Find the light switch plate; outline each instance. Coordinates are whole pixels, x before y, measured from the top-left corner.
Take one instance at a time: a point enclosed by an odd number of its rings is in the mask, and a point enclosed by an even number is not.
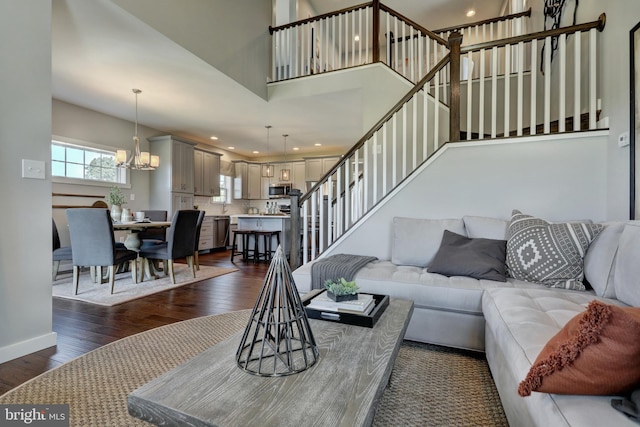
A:
[[[621,134],[620,134],[618,138],[618,146],[621,147],[625,147],[629,145],[630,144],[629,139],[629,132],[625,132]]]
[[[43,161],[32,160],[26,159],[22,159],[22,178],[45,179],[45,162]]]

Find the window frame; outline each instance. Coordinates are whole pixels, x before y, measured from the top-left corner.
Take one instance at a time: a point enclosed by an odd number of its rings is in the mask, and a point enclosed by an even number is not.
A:
[[[131,189],[130,170],[124,168],[119,170],[119,178],[118,182],[79,178],[75,178],[63,176],[53,175],[53,159],[51,156],[49,161],[52,183],[70,184],[91,186],[98,187],[109,187],[114,186]],[[55,135],[51,135],[50,153],[53,145],[62,145],[73,146],[83,150],[97,150],[104,151],[115,154],[118,148],[113,146],[108,146],[91,142]],[[129,149],[126,155],[130,155]]]
[[[211,196],[211,204],[232,204],[231,197],[231,188],[230,188],[232,184],[231,177],[226,175],[220,174],[220,181],[219,179],[220,186],[220,190],[221,196]],[[223,197],[224,192],[224,200],[217,200]]]

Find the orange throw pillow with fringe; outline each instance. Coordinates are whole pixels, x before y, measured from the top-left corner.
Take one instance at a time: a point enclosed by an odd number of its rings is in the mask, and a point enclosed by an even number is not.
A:
[[[529,396],[532,391],[561,394],[600,395],[625,394],[635,388],[640,382],[640,308],[630,307],[618,307],[595,300],[588,305],[587,310],[571,319],[544,347],[526,377],[519,385],[518,392],[520,396]]]

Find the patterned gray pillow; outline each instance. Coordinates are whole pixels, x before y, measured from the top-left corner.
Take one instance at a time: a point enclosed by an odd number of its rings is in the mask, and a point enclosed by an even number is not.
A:
[[[506,264],[509,276],[521,280],[540,283],[552,288],[559,288],[577,290],[585,290],[582,280],[584,276],[583,267],[583,258],[590,244],[603,228],[603,225],[579,222],[571,223],[551,223],[514,210],[509,226],[508,232]]]

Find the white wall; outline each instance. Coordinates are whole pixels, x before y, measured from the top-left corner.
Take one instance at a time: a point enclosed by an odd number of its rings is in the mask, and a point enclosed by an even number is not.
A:
[[[51,284],[51,185],[49,162],[50,158],[51,111],[51,1],[19,2],[8,0],[0,0],[0,56],[2,63],[0,77],[0,142],[2,149],[0,173],[0,196],[3,201],[1,218],[3,225],[0,243],[0,363],[56,344],[56,334],[52,332]],[[46,180],[21,178],[21,159],[42,160],[46,165]]]
[[[478,142],[449,144],[429,160],[414,177],[406,182],[383,204],[374,209],[368,218],[355,227],[342,242],[333,246],[325,253],[352,253],[377,256],[381,259],[390,259],[392,218],[396,216],[420,218],[459,218],[465,215],[489,216],[508,219],[514,209],[550,220],[584,219],[603,220],[607,219],[607,166],[602,160],[607,154],[608,131],[600,131],[590,134],[573,134],[562,137],[554,136],[530,137],[482,143]]]
[[[256,94],[266,100],[266,86],[267,78],[270,74],[271,40],[268,29],[272,19],[272,6],[270,1],[258,0],[229,1],[223,0],[138,0],[134,2],[127,0],[111,0],[116,4],[182,46]],[[199,31],[184,31],[195,28]]]

